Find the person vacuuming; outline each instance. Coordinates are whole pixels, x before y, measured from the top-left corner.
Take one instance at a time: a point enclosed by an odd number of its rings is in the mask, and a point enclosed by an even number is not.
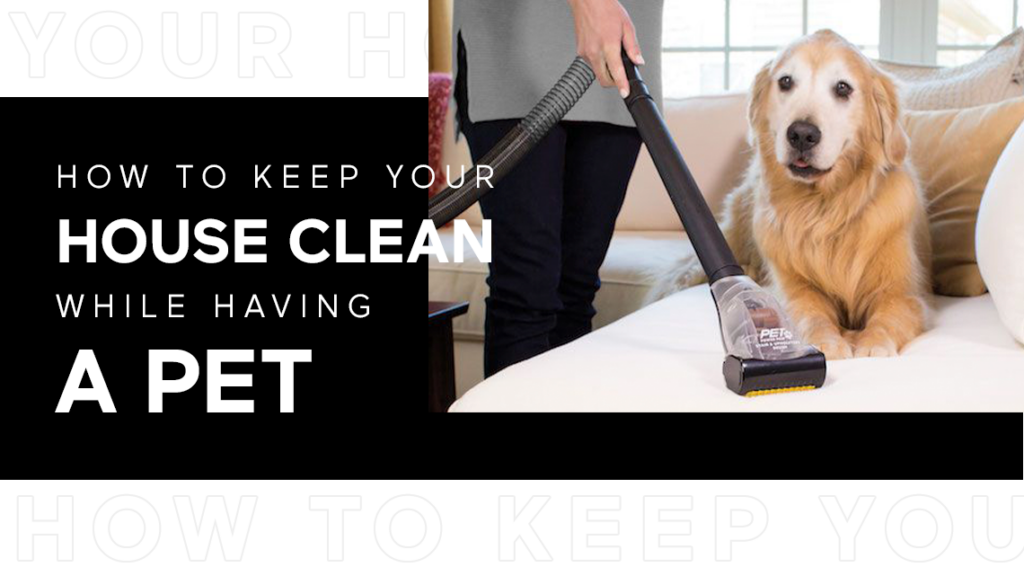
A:
[[[620,97],[628,93],[628,82],[620,56],[622,47],[655,78],[660,78],[662,0],[455,0],[453,13],[454,99],[458,131],[466,137],[474,164],[493,167],[495,190],[480,200],[483,217],[491,221],[491,246],[484,330],[484,374],[490,377],[506,367],[576,339],[591,331],[595,296],[600,286],[599,270],[605,257],[642,142]],[[429,207],[447,221],[462,212],[442,196],[435,196]],[[467,174],[468,191],[476,195],[475,174]],[[608,90],[587,90],[595,79]],[[583,57],[566,72],[565,66],[578,54]],[[518,163],[518,168],[503,175],[502,170]]]
[[[642,140],[647,147],[710,283],[711,291],[719,313],[721,334],[727,355],[722,370],[729,390],[745,396],[814,389],[823,385],[826,372],[825,357],[821,352],[801,341],[792,323],[775,297],[743,273],[672,138],[647,85],[630,55],[623,49],[621,60],[628,88],[620,92]],[[485,157],[495,162],[494,175],[499,178],[519,173],[511,171],[579,99],[593,80],[593,71],[578,57],[562,77],[525,119],[510,127],[507,133]],[[490,189],[466,185],[458,189],[447,188],[429,203],[428,213],[435,225],[443,225],[462,212]],[[515,201],[511,194],[506,194],[508,203]],[[487,199],[503,194],[490,194]]]

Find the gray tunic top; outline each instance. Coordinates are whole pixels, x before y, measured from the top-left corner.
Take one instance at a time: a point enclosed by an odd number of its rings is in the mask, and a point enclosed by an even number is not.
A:
[[[458,76],[459,35],[465,44],[469,120],[475,122],[524,117],[564,73],[576,55],[576,40],[572,12],[566,0],[455,0],[453,24],[453,69]],[[661,105],[661,45],[663,0],[619,0],[632,19],[646,64],[641,72],[656,102]],[[596,82],[567,116],[566,120],[597,121],[627,126],[634,124],[616,89],[604,89]]]

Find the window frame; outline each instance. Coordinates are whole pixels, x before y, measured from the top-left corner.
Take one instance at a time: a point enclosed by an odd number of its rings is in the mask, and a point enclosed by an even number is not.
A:
[[[939,53],[945,51],[970,50],[986,50],[992,47],[987,44],[955,45],[937,44],[938,30],[939,0],[880,0],[878,55],[880,59],[916,64],[936,65]],[[731,85],[731,57],[732,53],[757,52],[775,52],[779,46],[743,46],[731,45],[731,20],[732,0],[724,0],[724,45],[706,46],[662,46],[662,53],[707,53],[722,54],[724,58],[723,73],[723,91],[728,92],[735,88]],[[810,0],[802,0],[802,14],[801,33],[805,35],[809,32],[808,25]],[[1012,17],[1012,29],[1016,28],[1023,0],[1007,0],[1013,2]],[[861,49],[877,47],[874,45],[861,45]]]
[[[725,21],[724,40],[724,45],[706,46],[662,46],[662,54],[679,53],[706,53],[723,54],[724,58],[723,73],[723,81],[724,93],[734,89],[731,85],[731,54],[739,52],[776,52],[780,46],[774,45],[764,45],[734,46],[731,42],[731,0],[724,0],[724,17]],[[810,0],[801,0],[802,19],[801,26],[801,35],[808,34],[809,6]],[[860,45],[861,49],[877,47],[881,51],[881,44],[877,45]],[[882,0],[883,4],[887,0]]]
[[[994,45],[988,44],[951,45],[936,44],[936,61],[939,52],[945,51],[972,50],[987,50]],[[1019,12],[1020,0],[1013,0],[1013,5],[1011,15],[1011,31],[1016,28]],[[938,25],[937,14],[936,17],[935,26],[937,30]],[[939,0],[934,0],[937,6]]]
[[[944,51],[975,50],[987,50],[993,46],[989,44],[956,45],[938,44],[937,40],[938,30],[939,0],[882,0],[880,51],[880,57],[884,59],[916,64],[936,65],[939,53]],[[1007,0],[1013,2],[1011,14],[1011,30],[1016,28],[1021,6],[1022,0]]]

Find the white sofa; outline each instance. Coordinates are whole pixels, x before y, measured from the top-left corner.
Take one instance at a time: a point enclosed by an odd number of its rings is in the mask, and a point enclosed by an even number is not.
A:
[[[636,167],[606,260],[601,270],[602,285],[595,303],[598,312],[593,327],[599,328],[640,309],[650,286],[649,273],[685,249],[686,237],[649,156],[643,151]],[[746,141],[746,94],[737,93],[664,102],[664,115],[677,144],[713,210],[717,211],[725,195],[738,181],[749,159],[749,147]],[[476,261],[441,263],[434,259],[429,264],[429,300],[470,301],[469,312],[454,321],[457,389],[459,397],[483,379],[482,348],[487,265]],[[472,166],[464,138],[455,142],[450,114],[445,136],[444,164],[451,165],[453,174],[458,174],[459,165]],[[477,205],[461,217],[477,228],[482,218]],[[449,228],[440,233],[450,255],[452,236]]]
[[[686,411],[917,411],[1024,411],[1024,349],[1001,324],[992,297],[956,298],[937,297],[927,331],[908,345],[897,358],[865,358],[829,362],[826,383],[821,390],[754,399],[740,397],[726,390],[721,374],[722,348],[716,314],[706,285],[691,288],[640,310],[650,285],[647,273],[683,250],[687,241],[650,158],[641,154],[602,274],[603,286],[598,294],[595,332],[565,346],[512,367],[476,386],[482,378],[482,336],[487,266],[478,262],[430,265],[429,288],[431,300],[470,300],[470,313],[456,321],[458,397],[451,411],[681,410]],[[734,94],[666,102],[665,116],[673,135],[712,208],[718,210],[726,193],[737,183],[750,157],[746,141],[745,94]],[[450,140],[446,157],[454,165],[469,161],[464,149]],[[472,210],[464,216],[474,225],[480,222],[479,211]]]
[[[937,297],[928,330],[905,347],[897,358],[858,358],[828,362],[826,382],[820,390],[746,398],[727,391],[722,374],[723,354],[715,308],[706,284],[670,296],[567,345],[511,367],[475,386],[452,406],[451,412],[542,411],[728,411],[893,412],[926,411],[1024,412],[1024,349],[1001,324],[990,294],[966,298]]]

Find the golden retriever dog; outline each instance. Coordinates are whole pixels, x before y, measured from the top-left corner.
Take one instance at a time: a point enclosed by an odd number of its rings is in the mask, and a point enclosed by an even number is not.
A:
[[[772,288],[781,296],[806,341],[824,352],[829,359],[895,355],[903,346],[922,332],[925,319],[930,247],[923,199],[907,160],[908,138],[902,127],[895,83],[850,43],[830,30],[822,30],[799,40],[783,50],[755,76],[748,112],[753,159],[743,183],[726,198],[722,223],[725,237],[748,276]],[[707,280],[694,255],[689,255],[653,287],[654,298]]]

